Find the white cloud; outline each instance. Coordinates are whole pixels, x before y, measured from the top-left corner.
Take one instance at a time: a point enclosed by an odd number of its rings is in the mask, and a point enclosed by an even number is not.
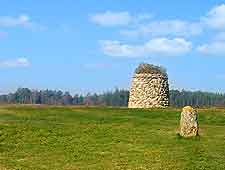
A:
[[[115,12],[107,11],[103,13],[99,13],[94,15],[90,17],[90,20],[95,23],[103,26],[115,26],[128,25],[132,20],[132,16],[127,12]]]
[[[30,63],[28,59],[26,58],[19,58],[15,59],[9,60],[4,60],[0,61],[0,68],[10,68],[25,67],[29,67],[30,65]]]
[[[44,30],[47,28],[43,26],[31,20],[31,19],[28,15],[24,14],[14,17],[10,16],[0,16],[0,28],[2,27],[3,29],[3,27],[7,28],[12,27],[21,27],[33,30]]]
[[[221,5],[216,6],[210,10],[206,16],[202,19],[204,23],[205,23],[210,27],[217,29],[225,29],[225,4],[221,4]]]
[[[156,38],[150,40],[144,44],[140,45],[136,45],[122,44],[121,42],[117,41],[111,41],[107,40],[105,41],[101,41],[101,46],[103,53],[110,56],[121,57],[148,57],[149,55],[168,56],[175,56],[182,55],[190,51],[192,47],[192,43],[185,40],[181,38],[168,39],[166,38]]]
[[[21,15],[17,17],[5,16],[1,16],[0,19],[0,27],[10,27],[21,26],[25,26],[29,24],[30,24],[30,20],[29,16],[25,15]]]
[[[134,15],[131,15],[129,12],[125,11],[115,12],[109,11],[105,11],[107,12],[98,13],[94,15],[90,16],[90,20],[95,23],[102,26],[127,26],[130,24],[137,24],[137,23],[151,19],[153,16],[152,14],[146,13]]]
[[[203,54],[206,55],[212,55],[221,56],[225,56],[225,41],[214,41],[216,42],[212,42],[207,44],[199,45],[201,46],[197,47],[197,51],[198,51]]]
[[[139,27],[133,30],[123,30],[120,32],[122,35],[131,36],[144,36],[148,35],[155,36],[186,36],[184,37],[198,35],[202,33],[203,29],[202,30],[202,25],[199,23],[190,22],[179,20],[165,20],[163,21],[153,21],[147,24],[139,26]]]

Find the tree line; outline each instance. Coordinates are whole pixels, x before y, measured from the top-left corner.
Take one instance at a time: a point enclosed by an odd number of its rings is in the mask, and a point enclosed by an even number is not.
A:
[[[96,105],[103,106],[127,106],[129,93],[127,90],[119,89],[115,89],[114,91],[101,94],[94,93],[94,94],[89,93],[85,95],[79,94],[72,95],[68,92],[64,92],[60,90],[32,90],[28,88],[18,88],[15,93],[11,93],[6,95],[0,95],[0,103],[3,104],[37,104],[58,105],[88,105],[92,106]]]
[[[171,90],[170,93],[170,105],[174,107],[182,107],[188,105],[190,105],[196,107],[225,107],[225,94],[223,93],[217,93],[207,92],[197,91],[191,92],[193,91],[189,91],[181,90],[183,91],[175,90]]]
[[[126,107],[128,104],[129,94],[129,90],[120,89],[116,89],[113,91],[105,92],[101,94],[93,93],[94,94],[89,93],[85,95],[79,94],[72,95],[68,92],[63,92],[59,90],[58,91],[54,90],[32,90],[28,88],[18,88],[15,93],[11,93],[4,95],[0,95],[0,104],[36,104],[59,105],[75,105],[98,106],[109,106]],[[225,107],[225,94],[220,93],[216,93],[196,91],[195,92],[182,90],[183,91],[175,90],[170,90],[170,106],[175,107],[181,107],[187,105],[198,107],[209,107],[213,106],[220,107]]]

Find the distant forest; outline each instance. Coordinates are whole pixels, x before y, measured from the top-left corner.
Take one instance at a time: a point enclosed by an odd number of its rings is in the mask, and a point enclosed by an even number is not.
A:
[[[115,89],[114,91],[102,93],[103,94],[98,94],[94,93],[94,94],[89,93],[85,95],[76,94],[72,96],[69,92],[65,92],[52,90],[31,90],[27,88],[19,88],[15,93],[11,93],[6,95],[0,95],[0,104],[36,104],[59,105],[74,105],[97,106],[110,106],[125,107],[128,105],[129,91],[121,89]],[[225,94],[207,92],[195,91],[196,92],[181,90],[183,91],[174,90],[170,90],[170,106],[175,107],[181,107],[187,105],[198,107],[207,107],[212,106],[221,107],[225,107]]]

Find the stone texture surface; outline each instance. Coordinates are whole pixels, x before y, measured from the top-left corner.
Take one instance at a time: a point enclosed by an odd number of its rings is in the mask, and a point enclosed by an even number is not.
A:
[[[158,73],[143,73],[139,74],[135,74],[132,81],[132,85],[130,90],[130,94],[128,107],[131,108],[148,108],[159,107],[163,108],[169,106],[169,88],[168,79],[167,75]]]
[[[185,106],[187,107],[184,107],[181,114],[180,127],[180,135],[184,137],[193,137],[198,135],[198,120],[197,111],[190,106]]]

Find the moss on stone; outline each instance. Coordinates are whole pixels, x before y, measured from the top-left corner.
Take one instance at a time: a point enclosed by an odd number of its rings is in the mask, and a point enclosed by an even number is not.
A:
[[[167,76],[167,74],[166,69],[160,66],[156,66],[152,64],[144,63],[143,63],[139,65],[137,69],[136,67],[135,73],[138,74],[145,74],[143,73],[150,74],[161,74],[165,76]]]

